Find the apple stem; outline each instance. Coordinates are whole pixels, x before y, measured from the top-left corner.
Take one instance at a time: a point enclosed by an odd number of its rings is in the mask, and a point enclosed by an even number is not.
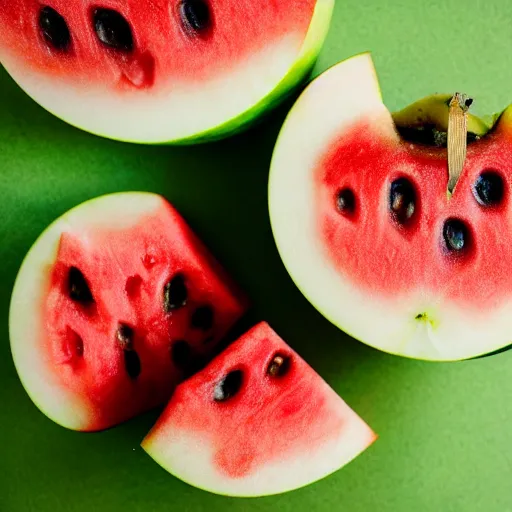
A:
[[[455,93],[451,99],[449,105],[449,113],[447,137],[448,165],[449,178],[448,181],[448,198],[452,195],[463,169],[466,157],[467,147],[467,113],[473,101],[473,100],[466,95],[461,93]]]

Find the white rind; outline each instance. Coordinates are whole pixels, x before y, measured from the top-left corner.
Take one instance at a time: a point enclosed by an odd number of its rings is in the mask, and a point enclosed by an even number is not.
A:
[[[246,476],[238,478],[231,478],[219,472],[214,462],[214,452],[208,441],[206,436],[198,436],[184,431],[170,430],[164,431],[165,426],[151,433],[151,440],[143,442],[142,447],[156,462],[176,477],[191,485],[213,493],[231,496],[246,497],[253,497],[277,494],[293,490],[305,486],[321,479],[341,468],[359,455],[375,440],[376,436],[366,423],[338,397],[345,423],[344,427],[337,437],[322,445],[315,444],[310,446],[307,453],[286,457],[274,462],[268,463]]]
[[[76,231],[83,227],[92,228],[125,228],[135,225],[144,217],[155,211],[162,205],[163,199],[158,195],[140,192],[129,192],[103,196],[86,202],[67,212],[48,227],[36,241],[25,258],[18,274],[12,294],[9,321],[11,351],[18,374],[27,393],[42,412],[59,424],[70,429],[81,430],[89,424],[93,411],[88,402],[81,397],[65,389],[52,370],[37,334],[45,331],[42,309],[45,294],[48,289],[52,266],[56,257],[61,234],[66,231]]]
[[[352,336],[380,350],[413,358],[431,360],[456,360],[475,357],[498,350],[510,344],[512,340],[512,301],[498,308],[483,312],[461,307],[429,290],[417,290],[395,297],[383,297],[360,289],[337,269],[324,248],[316,223],[313,172],[331,143],[357,120],[364,117],[370,119],[374,116],[376,125],[388,126],[391,121],[390,113],[383,104],[373,63],[369,54],[361,54],[334,66],[310,84],[289,114],[280,134],[272,160],[269,182],[269,207],[273,233],[282,259],[293,280],[308,299],[326,318]],[[425,311],[430,321],[418,322],[414,316]],[[398,136],[388,130],[387,136]]]
[[[33,72],[30,68],[20,64],[19,59],[5,49],[0,55],[2,63],[8,72],[33,99],[56,116],[83,130],[117,140],[151,144],[178,142],[214,136],[217,129],[222,132],[226,123],[232,132],[238,123],[242,124],[248,121],[247,115],[255,117],[300,81],[313,63],[327,34],[333,6],[333,0],[318,0],[307,34],[289,33],[245,59],[233,69],[226,69],[222,76],[193,83],[189,81],[175,82],[163,90],[129,91],[116,93],[106,89],[74,85]]]
[[[116,93],[98,89],[76,87],[54,79],[42,79],[41,75],[17,67],[16,61],[6,56],[4,60],[5,67],[31,97],[56,116],[92,133],[104,134],[115,139],[148,143],[160,143],[188,137],[212,128],[248,109],[269,93],[274,86],[283,78],[297,56],[300,40],[288,36],[278,43],[249,58],[241,64],[240,68],[209,81],[208,85],[201,82],[193,85],[186,83],[174,83],[171,90],[154,94],[149,91],[139,91]]]

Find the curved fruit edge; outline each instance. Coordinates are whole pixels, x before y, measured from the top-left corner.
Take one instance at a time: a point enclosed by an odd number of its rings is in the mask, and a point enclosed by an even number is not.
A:
[[[356,337],[345,329],[334,317],[320,310],[302,285],[298,281],[295,277],[284,258],[280,247],[277,240],[275,224],[273,218],[271,200],[272,193],[271,191],[273,179],[273,166],[271,161],[268,183],[267,199],[268,203],[269,215],[271,227],[275,244],[281,259],[282,263],[293,282],[299,291],[316,310],[330,322],[349,336],[356,340],[369,346],[362,340]],[[296,103],[289,111],[282,126],[276,141],[275,148],[279,146],[281,141],[284,137],[287,125],[290,122],[296,108],[302,97],[299,97]],[[322,72],[315,80],[319,80],[326,73],[334,69],[341,64],[348,62],[359,57],[366,56],[371,58],[371,51],[365,51],[354,55],[340,62],[335,63]],[[377,69],[373,68],[376,85],[382,100],[382,94],[376,70]],[[301,96],[307,93],[308,87],[303,92]],[[392,355],[400,355],[390,352],[388,352]],[[377,350],[381,349],[371,346]]]
[[[342,469],[368,449],[379,437],[373,430],[314,369],[296,352],[288,345],[288,349],[304,364],[304,372],[323,396],[332,414],[338,414],[343,420],[343,426],[328,442],[315,445],[307,453],[293,456],[293,449],[285,461],[275,460],[261,466],[250,474],[237,478],[223,476],[214,463],[214,449],[208,438],[181,428],[168,423],[172,412],[178,412],[173,406],[173,398],[140,444],[142,448],[162,469],[191,486],[220,495],[250,498],[280,494],[310,485],[325,478]],[[266,321],[262,321],[250,328],[227,349],[227,360],[237,359],[243,343],[250,345],[249,337],[278,336]],[[202,380],[201,373],[205,372],[208,376],[211,369],[215,372],[216,361],[210,361],[204,369],[193,377],[192,381],[185,381],[178,385],[175,394],[179,404],[183,404],[184,395],[179,392],[190,386],[193,390],[197,386],[197,382]],[[298,468],[294,478],[278,482],[284,467]],[[308,463],[318,470],[302,470]],[[179,459],[183,456],[187,462],[185,466]],[[286,344],[283,340],[279,339],[280,344]],[[326,459],[332,463],[326,464]]]
[[[312,299],[311,295],[299,281],[291,270],[290,265],[284,257],[283,250],[278,241],[272,206],[272,189],[274,170],[274,157],[276,153],[275,148],[269,174],[268,187],[268,205],[271,228],[276,246],[282,262],[288,274],[297,288],[313,307],[332,324],[349,336],[365,345],[381,352],[414,360],[432,362],[446,362],[467,361],[502,352],[512,345],[510,340],[497,347],[494,347],[490,350],[484,350],[480,353],[467,355],[462,357],[446,357],[430,358],[423,356],[407,354],[381,347],[364,340],[352,333],[351,329],[347,329],[334,315],[321,309]],[[295,104],[288,113],[277,139],[275,147],[278,148],[285,135],[287,125],[295,115],[295,111],[300,107],[301,99],[312,85],[324,75],[338,66],[360,57],[367,56],[371,59],[371,52],[367,51],[352,56],[329,67],[314,80],[303,92]],[[512,105],[508,105],[501,114],[495,114],[492,118],[494,122],[492,128],[504,128],[512,133]],[[376,86],[380,95],[380,99],[387,112],[392,115],[383,102],[378,76],[372,61],[373,72]]]
[[[25,256],[18,271],[11,296],[9,311],[9,334],[11,355],[19,378],[23,387],[38,409],[56,423],[71,430],[87,430],[86,426],[89,413],[89,407],[86,401],[81,401],[79,397],[54,386],[52,374],[44,369],[42,378],[39,374],[35,379],[33,369],[29,367],[30,377],[26,376],[26,365],[30,365],[30,358],[27,354],[31,345],[26,341],[27,321],[20,325],[19,308],[25,305],[23,297],[28,295],[35,303],[44,293],[45,278],[43,269],[53,260],[57,251],[62,229],[79,211],[81,216],[85,211],[97,208],[98,203],[106,202],[113,198],[122,201],[130,200],[132,205],[142,197],[146,203],[120,220],[122,224],[134,223],[136,219],[149,213],[165,199],[159,195],[148,192],[121,192],[96,197],[78,204],[55,219],[37,238]],[[35,311],[29,322],[37,325],[42,321],[39,311]],[[43,399],[48,398],[43,388],[54,390],[58,400],[53,396],[51,402]],[[37,381],[42,386],[37,386]]]
[[[329,29],[335,0],[317,0],[309,27],[300,51],[294,62],[281,81],[275,84],[274,88],[255,105],[231,119],[197,134],[159,142],[140,141],[133,139],[110,136],[84,128],[78,124],[64,118],[56,113],[53,109],[46,106],[42,107],[55,117],[69,125],[86,133],[116,141],[144,145],[190,145],[220,140],[244,130],[256,119],[264,113],[280,104],[288,93],[307,77],[313,66],[323,45]],[[40,105],[13,76],[5,66],[0,62],[2,66],[19,87],[35,102]]]
[[[300,52],[295,62],[281,82],[265,97],[250,109],[223,124],[195,136],[168,142],[167,144],[186,145],[213,141],[222,139],[245,130],[250,123],[267,111],[276,107],[284,101],[289,93],[304,80],[311,71],[323,46],[329,30],[333,12],[335,0],[318,0],[316,4],[312,19]]]
[[[145,453],[159,465],[161,469],[182,482],[195,488],[217,495],[240,498],[255,498],[269,496],[273,496],[289,492],[306,487],[325,479],[337,472],[340,471],[362,455],[379,437],[355,412],[350,409],[355,418],[350,420],[353,423],[352,428],[360,430],[358,442],[355,448],[350,455],[332,469],[319,476],[315,477],[309,481],[284,487],[282,489],[265,492],[231,492],[225,489],[221,490],[217,490],[210,487],[192,482],[190,478],[184,477],[168,465],[167,461],[157,455],[163,451],[158,447],[159,443],[154,441],[147,441],[146,438],[141,442],[141,446]]]

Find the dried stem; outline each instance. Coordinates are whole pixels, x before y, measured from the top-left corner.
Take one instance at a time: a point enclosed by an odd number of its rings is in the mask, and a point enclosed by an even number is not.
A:
[[[467,113],[471,105],[473,100],[464,94],[457,93],[451,98],[449,106],[450,108],[449,113],[447,139],[448,161],[449,180],[448,181],[448,195],[450,196],[453,192],[460,176],[463,170],[466,157],[467,145]]]

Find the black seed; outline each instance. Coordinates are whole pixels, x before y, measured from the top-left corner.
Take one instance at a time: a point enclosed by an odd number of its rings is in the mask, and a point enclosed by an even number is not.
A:
[[[134,45],[133,38],[130,26],[125,18],[117,11],[109,9],[96,9],[93,14],[94,27],[96,35],[101,43],[113,49],[125,52],[129,52],[133,50]]]
[[[67,24],[64,18],[56,11],[52,8],[47,6],[42,8],[39,14],[39,26],[43,37],[47,44],[59,51],[64,51],[68,49],[71,43],[71,35]]]
[[[287,374],[290,368],[290,364],[291,362],[289,357],[285,355],[279,353],[274,356],[272,360],[269,364],[267,370],[267,374],[273,377],[281,377]]]
[[[134,380],[138,377],[141,371],[141,364],[140,359],[136,351],[132,350],[124,350],[123,352],[124,356],[124,360],[126,371],[129,377]]]
[[[187,369],[190,365],[192,357],[192,350],[190,344],[185,340],[177,340],[172,344],[171,349],[171,356],[173,361],[176,366],[182,369]]]
[[[404,224],[408,222],[413,215],[415,210],[416,194],[412,183],[406,178],[399,178],[391,183],[389,198],[389,208],[393,218],[400,224]]]
[[[356,200],[353,191],[349,188],[343,188],[337,192],[336,199],[336,207],[339,212],[343,214],[350,214],[354,212],[356,204]]]
[[[234,370],[229,373],[220,381],[216,384],[213,397],[216,402],[225,401],[237,394],[241,387],[243,380],[243,374],[241,370]]]
[[[68,275],[68,285],[69,295],[72,300],[80,303],[84,305],[87,305],[95,301],[94,300],[90,288],[84,276],[80,270],[75,267],[70,267]]]
[[[199,33],[203,32],[209,28],[211,24],[211,17],[209,5],[206,0],[182,0],[179,6],[179,10],[182,22],[187,32]]]
[[[489,170],[481,173],[474,184],[473,193],[476,200],[483,206],[491,206],[500,203],[504,194],[504,183],[502,177],[495,171]]]
[[[191,319],[191,325],[193,328],[200,329],[206,331],[212,328],[214,320],[214,313],[213,309],[209,306],[199,306],[193,313]]]
[[[164,287],[164,311],[168,313],[175,309],[181,308],[187,304],[188,293],[184,277],[180,274],[176,274]]]
[[[119,343],[120,347],[124,350],[131,350],[133,347],[133,343],[134,333],[133,329],[129,326],[125,324],[119,324],[116,334],[116,337]]]
[[[462,251],[469,242],[469,233],[467,228],[461,220],[457,219],[449,219],[445,221],[443,229],[443,235],[446,246],[449,251]]]

